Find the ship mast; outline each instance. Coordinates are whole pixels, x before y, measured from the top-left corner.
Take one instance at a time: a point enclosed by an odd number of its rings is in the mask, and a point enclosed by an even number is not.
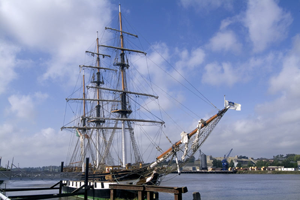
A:
[[[81,160],[82,164],[82,172],[84,172],[85,168],[85,137],[86,131],[84,128],[82,134],[80,135],[81,147],[81,156],[82,162]],[[86,125],[86,117],[85,113],[86,113],[85,109],[86,105],[85,98],[85,79],[84,68],[83,71],[83,115],[81,121],[82,119],[82,127],[85,127]]]
[[[125,55],[124,50],[121,50],[121,55],[120,53],[121,61],[120,65],[121,71],[122,84],[122,88],[123,92],[121,94],[121,110],[122,110],[121,114],[121,118],[127,118],[127,113],[128,115],[129,111],[127,111],[126,94],[125,79],[124,74],[125,76]],[[122,120],[122,153],[123,167],[125,167],[127,160],[126,156],[127,154],[126,143],[125,126],[125,122],[126,121]],[[119,16],[120,34],[121,48],[124,48],[123,34],[122,31],[122,22],[121,9],[121,5],[119,5]]]
[[[99,84],[103,82],[100,81],[100,60],[99,47],[99,42],[98,33],[97,35],[97,40],[96,38],[97,44],[97,67],[99,67],[97,70],[97,72],[96,79],[97,77],[96,85],[99,86],[101,85]],[[99,129],[97,130],[96,141],[96,150],[97,148],[96,155],[96,167],[98,170],[99,164],[99,137],[100,131],[104,131]],[[96,110],[96,117],[100,118],[100,102],[101,101],[97,101]],[[97,89],[97,99],[99,100],[100,98],[100,89]],[[96,124],[97,127],[101,126],[100,125],[100,121],[97,121]]]
[[[123,31],[122,24],[121,5],[119,5],[119,30],[114,29],[106,27],[108,29],[115,31],[120,32],[120,47],[115,47],[111,46],[101,45],[99,46],[116,49],[121,51],[120,56],[120,62],[113,64],[120,67],[121,77],[121,82],[122,86],[121,90],[116,90],[108,89],[112,91],[120,92],[121,108],[116,110],[113,110],[112,113],[118,113],[120,116],[120,120],[122,124],[122,166],[125,167],[127,162],[127,147],[126,142],[127,140],[126,135],[124,130],[129,129],[129,134],[132,145],[136,163],[137,162],[142,162],[142,158],[139,151],[134,135],[134,132],[130,122],[133,121],[141,121],[137,119],[129,119],[129,115],[131,114],[130,106],[128,105],[127,98],[127,94],[134,94],[151,97],[158,98],[158,97],[153,95],[128,91],[126,83],[126,68],[130,67],[125,61],[125,53],[126,51],[145,54],[147,53],[137,50],[124,48],[124,41],[123,34],[132,35],[130,36],[139,37],[136,35]],[[151,122],[148,120],[142,120],[145,122]],[[153,122],[156,123],[165,123],[163,122]],[[105,90],[107,88],[100,88]],[[125,126],[127,123],[127,128]]]
[[[108,46],[99,44],[99,40],[98,35],[96,40],[97,46],[97,52],[86,51],[86,53],[96,56],[96,66],[83,65],[79,65],[80,68],[88,68],[97,69],[96,78],[93,77],[92,83],[95,85],[85,85],[85,77],[83,73],[83,98],[66,98],[67,101],[83,101],[83,114],[81,118],[81,125],[69,126],[64,126],[60,129],[75,129],[80,136],[81,155],[82,169],[85,170],[84,161],[88,151],[86,147],[90,147],[90,142],[86,143],[85,139],[90,139],[87,134],[96,130],[95,140],[96,138],[96,160],[95,158],[96,169],[100,169],[100,164],[105,163],[106,165],[108,160],[113,160],[109,152],[110,150],[114,134],[117,129],[121,129],[122,143],[121,151],[122,156],[121,161],[123,167],[126,167],[128,152],[130,144],[126,143],[131,142],[135,160],[136,163],[142,163],[143,161],[136,142],[133,129],[131,122],[140,122],[164,124],[165,122],[148,119],[133,119],[129,117],[132,111],[126,95],[135,95],[156,98],[159,96],[127,90],[126,71],[129,67],[128,61],[125,61],[125,53],[130,52],[146,54],[145,52],[137,50],[124,48],[124,34],[129,35],[137,38],[138,36],[128,32],[123,31],[121,9],[121,5],[119,5],[119,29],[116,29],[105,27],[105,29],[109,29],[120,33],[120,46]],[[117,70],[105,67],[101,67],[100,56],[104,57],[110,57],[110,55],[101,54],[99,50],[100,47],[111,48],[120,52],[119,57],[113,65],[118,66],[121,78],[121,88],[109,88],[103,87],[104,84],[103,77],[101,81],[101,70],[105,70],[117,71]],[[112,102],[119,103],[119,107],[116,109],[111,111],[112,114],[118,114],[111,117],[104,116],[105,109],[104,111],[103,102]],[[120,99],[102,99],[101,92],[103,91],[108,91],[120,94]],[[86,102],[95,102],[95,113],[91,114],[86,112]],[[96,89],[96,98],[86,98],[85,89]],[[115,126],[104,125],[105,121],[115,121]],[[103,140],[103,145],[100,146],[100,139]],[[100,149],[104,149],[104,154],[100,153]],[[108,139],[109,130],[110,128],[112,131]],[[121,122],[121,127],[116,126]]]

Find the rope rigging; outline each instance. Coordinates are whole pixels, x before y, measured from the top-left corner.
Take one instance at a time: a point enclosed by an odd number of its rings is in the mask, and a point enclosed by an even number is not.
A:
[[[174,168],[173,163],[174,156],[177,161],[182,153],[181,160],[176,164],[177,169],[188,161],[206,139],[215,126],[221,118],[222,114],[215,119],[207,126],[198,130],[197,134],[189,139],[194,142],[172,142],[173,138],[167,135],[162,126],[155,136],[150,136],[146,130],[145,125],[140,125],[140,131],[132,132],[134,127],[136,122],[157,123],[152,118],[162,121],[165,115],[175,125],[171,127],[176,134],[175,137],[179,135],[180,130],[184,130],[179,123],[166,111],[158,100],[152,101],[148,101],[139,97],[139,95],[158,98],[156,96],[139,92],[140,90],[148,92],[150,91],[143,88],[147,86],[155,95],[154,87],[160,90],[159,94],[163,94],[170,99],[167,103],[171,104],[170,107],[180,105],[183,111],[190,116],[200,118],[198,114],[184,104],[174,95],[167,91],[169,86],[164,87],[156,83],[150,76],[154,69],[149,66],[155,66],[166,74],[173,80],[185,89],[206,103],[209,104],[218,110],[216,106],[195,87],[178,69],[165,59],[166,58],[155,49],[151,50],[159,55],[160,59],[172,69],[170,70],[165,69],[156,63],[155,60],[148,56],[142,57],[137,55],[135,60],[131,59],[130,64],[130,71],[126,70],[129,68],[128,57],[133,57],[135,54],[126,53],[131,49],[126,49],[132,46],[137,47],[134,43],[129,40],[126,43],[129,47],[123,47],[118,50],[106,50],[116,55],[121,61],[117,59],[99,59],[98,42],[97,38],[97,55],[97,63],[88,67],[93,67],[98,65],[98,72],[94,68],[88,75],[92,84],[98,84],[98,87],[92,87],[87,84],[87,93],[85,93],[85,87],[77,90],[74,89],[72,96],[83,88],[83,101],[89,103],[89,106],[80,106],[79,110],[86,110],[84,114],[71,120],[74,122],[77,120],[83,125],[78,129],[82,130],[85,137],[81,136],[81,140],[87,140],[83,143],[84,151],[73,152],[72,158],[84,161],[81,157],[89,155],[92,157],[93,163],[97,162],[103,168],[109,164],[121,164],[124,170],[129,159],[133,160],[135,164],[144,162],[142,156],[153,159],[153,154],[161,153],[154,163],[148,164],[147,169],[152,173],[156,167],[160,167],[161,173],[169,173]],[[171,152],[164,153],[160,145],[166,145],[159,140],[164,135],[168,142],[173,148]],[[108,77],[103,75],[109,68],[100,68],[100,61],[102,66],[103,63],[110,63],[109,67],[115,66],[119,73],[107,73]],[[146,137],[150,142],[149,146],[144,145],[144,152],[137,147],[145,144],[143,140],[137,142],[136,138],[142,135]],[[138,86],[131,92],[126,86],[131,86],[129,82],[130,78],[136,78],[135,82]],[[124,134],[125,130],[127,135],[127,149],[128,159],[124,159]],[[118,100],[119,102],[108,103],[100,102],[106,97],[110,97],[109,101]],[[162,163],[170,157],[167,170],[162,167]],[[137,170],[131,173],[139,173],[140,176],[146,177],[145,172]],[[139,68],[134,66],[145,60],[146,65]],[[119,181],[123,176],[113,174],[115,181]],[[136,119],[132,118],[131,112],[133,107],[136,115]],[[116,40],[120,40],[120,35],[116,34],[112,34]],[[140,120],[147,116],[152,120]],[[108,40],[102,33],[101,41],[105,38],[107,42]],[[96,94],[90,95],[90,91],[94,92],[97,91],[97,99]],[[158,103],[155,108],[152,104],[152,102]],[[100,162],[98,157],[95,153],[100,154]],[[95,73],[97,73],[97,81],[95,81]],[[113,81],[117,88],[112,87]],[[79,148],[79,138],[76,145]],[[178,89],[173,93],[178,94]],[[183,79],[187,84],[182,83]],[[106,87],[99,87],[100,84]],[[88,90],[92,88],[98,90]],[[112,142],[117,142],[113,146]],[[152,126],[149,130],[153,131]],[[98,108],[99,112],[95,112]],[[131,175],[128,174],[123,177]],[[150,43],[145,39],[148,44]],[[101,116],[100,111],[101,106]]]
[[[189,88],[185,86],[182,82],[179,81],[173,76],[165,70],[162,68],[147,56],[148,59],[150,60],[158,67],[172,78],[179,83],[188,90],[196,96],[205,102],[212,106],[216,109],[219,110],[206,96],[202,93],[182,74],[162,55],[155,49],[152,48],[165,62],[181,76],[196,92],[200,94],[200,96],[193,91]],[[138,31],[127,21],[125,17],[124,18],[125,20],[133,30],[141,36],[147,43],[151,48],[151,43]],[[140,44],[142,44],[141,41]],[[142,48],[141,48],[142,50],[144,49]]]

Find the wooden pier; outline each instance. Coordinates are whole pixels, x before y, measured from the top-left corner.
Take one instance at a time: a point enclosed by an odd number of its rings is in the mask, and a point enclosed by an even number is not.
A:
[[[158,198],[158,192],[169,193],[173,193],[174,195],[174,200],[182,200],[182,193],[186,193],[188,191],[187,188],[188,187],[168,187],[160,186],[144,185],[146,186],[140,185],[127,185],[113,184],[115,185],[110,185],[110,200],[115,200],[115,191],[117,190],[136,191],[138,194],[138,200],[144,200],[146,196],[146,199],[149,200],[157,200]]]

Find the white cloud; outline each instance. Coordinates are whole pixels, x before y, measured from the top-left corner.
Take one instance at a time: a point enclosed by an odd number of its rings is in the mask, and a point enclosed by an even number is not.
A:
[[[34,94],[34,99],[35,97],[36,101],[40,102],[46,100],[47,99],[49,95],[45,93],[37,92]]]
[[[207,47],[213,50],[214,51],[231,51],[235,53],[238,53],[240,50],[242,46],[242,44],[238,42],[238,41],[234,32],[232,31],[219,31],[215,36],[211,38],[209,44],[208,43]]]
[[[234,152],[238,152],[239,155],[247,155],[255,157],[270,156],[279,154],[296,153],[300,151],[299,144],[300,137],[299,133],[300,125],[300,103],[299,99],[300,95],[299,89],[300,81],[300,35],[298,34],[292,40],[293,47],[286,55],[278,54],[280,55],[270,53],[268,56],[260,58],[253,58],[249,60],[249,65],[254,71],[259,67],[270,65],[274,67],[275,63],[280,63],[282,68],[278,74],[271,77],[269,81],[269,95],[280,94],[273,99],[271,95],[267,97],[271,100],[255,105],[254,114],[248,113],[247,116],[235,121],[225,118],[225,121],[221,121],[219,126],[216,127],[215,133],[209,139],[205,145],[209,149],[205,150],[213,152],[214,144],[219,143],[218,148],[226,151],[230,145],[234,148]],[[245,107],[249,107],[251,103],[242,105]]]
[[[192,67],[194,67],[198,66],[203,63],[205,56],[205,52],[200,48],[198,48],[196,49],[191,52],[191,56],[188,62],[188,65]]]
[[[107,1],[77,1],[67,0],[62,2],[60,1],[46,0],[42,1],[36,0],[30,0],[25,2],[21,1],[5,1],[1,2],[0,13],[0,24],[2,25],[4,34],[8,35],[12,38],[28,48],[43,52],[50,56],[49,60],[44,61],[43,66],[47,67],[46,71],[43,76],[43,79],[57,79],[66,76],[72,76],[76,68],[80,62],[86,48],[94,41],[97,30],[104,30],[105,25],[109,24],[110,20],[110,9],[108,9],[111,4]],[[94,16],[100,16],[97,18]]]
[[[14,132],[14,127],[10,124],[2,124],[4,125],[0,125],[0,138],[2,138],[1,141],[5,141],[6,137],[4,140],[4,137],[9,136],[9,134]]]
[[[174,89],[175,84],[179,86],[181,82],[185,82],[184,77],[196,70],[204,62],[205,56],[205,52],[200,48],[195,49],[191,51],[184,49],[183,50],[176,48],[175,52],[171,52],[166,44],[162,43],[158,43],[152,46],[153,51],[149,53],[146,60],[141,58],[138,56],[130,60],[135,60],[134,65],[139,72],[143,77],[136,73],[135,80],[135,84],[140,88],[136,89],[144,88],[143,92],[148,87],[149,93],[153,93],[153,91],[149,89],[149,85],[143,80],[148,79],[150,74],[152,87],[153,87],[156,94],[160,97],[159,100],[160,107],[164,108],[165,111],[175,106],[178,106],[178,102],[182,102],[185,99],[178,88]],[[149,100],[146,104],[150,110],[154,109],[158,109],[157,104],[153,101]],[[174,60],[174,64],[167,62],[171,59]],[[172,100],[170,96],[177,100],[172,102]],[[148,103],[150,101],[153,103]]]
[[[274,43],[277,43],[281,41],[286,37],[289,25],[291,24],[292,20],[290,13],[285,12],[272,0],[263,0],[265,1],[257,0],[248,1],[248,7],[245,16],[244,23],[245,27],[247,27],[249,31],[249,36],[254,48],[254,52],[260,52],[264,50]]]
[[[34,104],[32,101],[32,98],[29,96],[23,96],[13,95],[9,97],[8,100],[11,106],[10,110],[11,112],[16,114],[17,117],[27,119],[33,118],[35,117],[35,113]]]
[[[231,86],[240,81],[240,76],[237,70],[233,69],[233,68],[230,63],[222,63],[220,66],[219,64],[215,62],[216,63],[211,63],[206,65],[205,68],[205,72],[202,77],[202,81],[203,83],[207,83],[212,85],[216,85],[218,86],[223,84],[226,85]]]
[[[143,92],[143,91],[152,94],[153,92],[153,88],[154,86],[155,95],[158,95],[160,104],[165,110],[169,109],[172,105],[166,97],[166,93],[173,94],[169,90],[172,85],[174,81],[171,77],[166,75],[163,71],[164,70],[171,74],[173,69],[168,69],[168,63],[166,63],[166,60],[169,60],[170,56],[169,50],[166,44],[162,43],[158,43],[150,47],[153,51],[147,55],[147,58],[143,57],[142,59],[139,55],[134,55],[131,60],[134,61],[133,66],[138,72],[134,76],[134,83],[133,85],[137,88],[132,88],[132,90]],[[157,102],[150,98],[143,104],[150,110],[155,110],[159,109]],[[148,79],[150,75],[151,79]]]
[[[284,94],[299,98],[300,96],[300,88],[299,90],[300,82],[300,47],[299,49],[300,43],[300,36],[299,34],[294,37],[293,42],[293,48],[288,55],[284,58],[282,71],[276,76],[272,77],[270,80],[270,86],[269,91],[272,93],[281,92]]]
[[[256,158],[281,154],[294,153],[299,152],[300,148],[297,142],[294,141],[300,141],[300,136],[298,133],[300,126],[299,122],[300,118],[299,113],[300,110],[294,106],[290,109],[285,105],[283,101],[275,101],[259,105],[256,109],[257,112],[253,115],[249,115],[238,120],[233,120],[233,118],[228,118],[228,113],[216,128],[203,147],[206,151],[216,155],[221,151],[227,152],[229,148],[233,147],[233,154],[237,155],[245,155]],[[217,144],[219,150],[215,150]],[[244,105],[242,106],[246,107],[249,105]],[[284,111],[284,109],[288,110],[290,111]],[[268,112],[265,112],[267,108]],[[239,115],[238,113],[234,115]]]
[[[19,163],[21,167],[26,167],[54,165],[59,165],[61,161],[65,160],[65,158],[68,148],[68,143],[70,136],[69,134],[58,132],[51,128],[47,128],[43,129],[32,135],[26,133],[22,130],[17,128],[13,128],[14,126],[10,124],[3,124],[0,128],[0,137],[1,141],[7,141],[1,143],[0,150],[2,154],[3,159],[9,160],[14,158],[15,163]],[[11,149],[8,152],[7,149]]]
[[[189,51],[185,49],[181,50],[177,48],[176,51],[174,58],[175,56],[179,60],[175,60],[175,64],[174,65],[175,69],[170,70],[169,72],[173,78],[180,82],[185,82],[183,77],[187,77],[189,73],[191,73],[199,68],[204,61],[206,55],[203,49],[199,48],[195,49],[190,52]],[[173,82],[176,80],[172,80]]]
[[[200,48],[196,48],[198,49],[195,49],[190,52],[187,52],[189,51],[185,49],[181,51],[178,49],[177,48],[177,53],[179,56],[179,60],[175,63],[176,69],[181,69],[185,70],[189,69],[190,70],[202,64],[205,58],[205,52]]]
[[[31,121],[29,120],[33,120],[35,117],[37,112],[36,107],[36,103],[40,102],[46,99],[48,96],[49,95],[45,94],[39,92],[32,95],[13,95],[8,98],[8,100],[11,106],[9,110],[9,112],[13,113],[19,118],[25,119]]]
[[[227,18],[221,21],[220,30],[224,30],[231,25],[238,22],[242,22],[242,20],[244,17],[242,13],[237,15],[236,15],[232,17]]]
[[[17,75],[14,69],[16,66],[17,62],[16,58],[16,54],[20,51],[20,48],[17,47],[12,44],[6,42],[0,38],[0,44],[1,42],[0,49],[0,94],[1,94],[6,91],[8,86],[11,81],[17,78]]]

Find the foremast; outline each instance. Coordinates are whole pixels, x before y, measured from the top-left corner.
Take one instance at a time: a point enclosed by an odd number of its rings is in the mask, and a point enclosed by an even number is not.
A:
[[[80,152],[82,172],[84,172],[85,168],[86,146],[86,142],[85,140],[91,138],[87,133],[88,130],[96,130],[97,134],[96,135],[96,150],[97,148],[96,155],[96,169],[98,169],[100,161],[99,148],[99,136],[100,132],[104,133],[103,132],[104,127],[101,126],[105,123],[105,117],[101,115],[101,103],[105,101],[108,102],[120,102],[116,100],[106,100],[101,98],[101,94],[100,87],[105,82],[101,78],[100,69],[109,70],[114,70],[109,68],[104,68],[100,66],[100,56],[105,57],[110,57],[110,55],[102,54],[99,53],[99,47],[100,49],[99,41],[98,36],[96,40],[97,44],[97,52],[93,52],[87,51],[85,52],[93,55],[97,54],[97,61],[96,66],[92,66],[80,65],[79,67],[83,69],[83,98],[67,98],[66,101],[71,101],[69,100],[78,101],[83,101],[83,113],[81,117],[81,126],[76,126],[68,127],[64,126],[60,129],[76,129],[77,134],[80,138]],[[97,95],[95,99],[86,98],[86,94],[85,89],[88,88],[85,84],[85,76],[84,69],[89,68],[97,69],[96,80],[91,81],[98,87],[97,91]],[[95,108],[96,112],[96,117],[91,120],[91,118],[86,116],[86,101],[97,101]],[[89,126],[88,123],[96,124],[94,126]],[[101,136],[105,138],[104,134]]]

